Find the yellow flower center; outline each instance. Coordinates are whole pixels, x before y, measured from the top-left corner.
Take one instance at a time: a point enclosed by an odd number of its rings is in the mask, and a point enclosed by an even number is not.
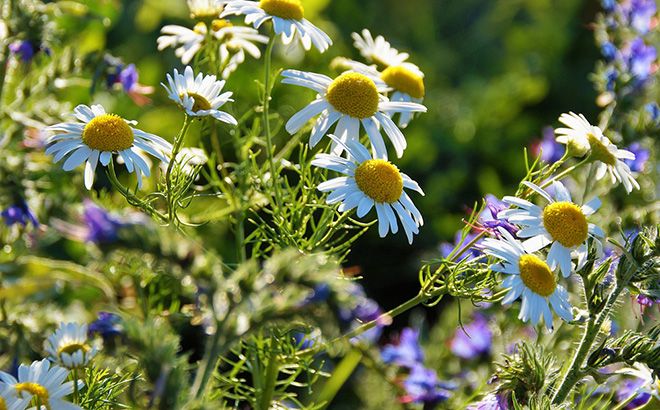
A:
[[[345,73],[336,78],[329,86],[327,90],[326,97],[328,101],[337,111],[355,118],[362,119],[370,117],[374,115],[378,109],[379,97],[378,91],[374,82],[369,78],[362,74],[352,72],[350,73]]]
[[[233,25],[229,20],[223,19],[214,19],[211,24],[213,32],[214,31],[218,31],[223,28],[230,27],[234,26]]]
[[[198,94],[189,92],[185,94],[192,98],[193,98],[194,101],[192,109],[193,112],[196,112],[200,110],[207,110],[211,109],[211,105],[209,101],[204,97]],[[183,94],[179,97],[183,98],[184,94]]]
[[[91,349],[90,345],[80,343],[71,343],[61,347],[57,350],[60,355],[63,353],[72,354],[80,350],[81,350],[85,353],[89,352]]]
[[[519,266],[520,276],[525,286],[537,294],[542,296],[547,297],[553,294],[556,288],[556,281],[555,276],[546,263],[536,256],[529,254],[523,254],[519,260]]]
[[[407,94],[414,98],[420,99],[424,97],[425,91],[423,77],[408,69],[402,66],[389,66],[381,73],[381,79],[389,86],[399,91]]]
[[[597,138],[592,134],[588,134],[587,138],[589,142],[591,150],[591,157],[604,163],[613,167],[616,163],[616,158],[610,152],[605,144],[604,144]]]
[[[355,171],[355,180],[360,190],[375,201],[381,203],[394,203],[400,198],[403,190],[403,180],[397,167],[385,160],[381,159],[372,159],[362,162]]]
[[[192,19],[203,20],[209,20],[218,16],[222,12],[224,7],[221,5],[216,5],[214,1],[203,1],[196,4],[191,5],[190,10],[191,11],[190,15]]]
[[[47,407],[45,408],[50,408],[48,404],[49,404],[49,394],[47,389],[41,385],[36,383],[30,382],[24,383],[19,383],[15,385],[15,389],[17,393],[25,391],[32,395],[38,402],[33,404],[39,404]]]
[[[193,31],[198,34],[206,34],[206,29],[207,31],[206,24],[203,22],[197,22],[193,28]]]
[[[127,122],[116,114],[104,114],[94,118],[85,125],[82,134],[82,140],[84,144],[93,149],[101,151],[121,151],[129,148],[133,145],[134,139],[133,131]]]
[[[304,9],[300,0],[260,0],[259,6],[267,13],[273,16],[276,16],[285,19],[301,20],[304,16]]]
[[[0,410],[7,410],[7,408],[6,401],[0,395]]]
[[[562,245],[569,248],[582,244],[587,239],[588,233],[588,225],[586,217],[580,208],[576,205],[570,202],[555,202],[545,207],[543,211],[543,225],[553,239],[557,241]]]

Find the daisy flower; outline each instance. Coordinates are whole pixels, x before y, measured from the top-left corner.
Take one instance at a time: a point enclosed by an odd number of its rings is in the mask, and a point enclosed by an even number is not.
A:
[[[221,17],[225,17],[229,15],[245,15],[245,24],[251,24],[258,29],[266,20],[272,20],[275,34],[280,35],[284,44],[289,44],[297,34],[305,50],[309,50],[313,44],[320,52],[326,51],[333,42],[328,35],[304,18],[304,9],[300,0],[262,0],[258,1],[230,0],[226,5]]]
[[[351,35],[354,41],[354,47],[359,50],[360,54],[370,63],[374,63],[379,66],[384,67],[400,65],[408,59],[409,53],[400,53],[397,49],[393,48],[390,44],[384,37],[379,35],[374,39],[372,35],[368,29],[363,29],[361,35],[355,32]]]
[[[409,102],[396,102],[390,101],[380,93],[387,90],[377,86],[376,82],[364,74],[356,72],[345,72],[333,80],[325,75],[294,70],[284,70],[282,83],[296,85],[312,89],[318,93],[317,98],[306,107],[291,117],[286,124],[286,130],[293,134],[303,127],[310,119],[320,114],[310,136],[310,146],[314,147],[327,132],[336,122],[335,133],[341,141],[357,140],[360,135],[360,124],[367,133],[375,156],[380,158],[386,157],[387,152],[380,129],[382,127],[392,143],[398,157],[402,156],[407,144],[405,137],[390,117],[391,113],[425,112],[427,108],[420,104]],[[342,146],[334,143],[333,152],[339,154],[342,150]]]
[[[74,115],[80,122],[68,122],[56,124],[46,128],[47,131],[56,133],[48,139],[52,145],[46,149],[46,154],[53,154],[55,163],[67,157],[63,164],[63,169],[68,172],[85,162],[84,182],[87,189],[91,189],[94,181],[95,170],[99,162],[106,167],[112,159],[113,154],[118,154],[123,161],[128,171],[136,173],[139,188],[142,183],[142,175],[149,176],[151,170],[142,154],[145,151],[163,162],[167,162],[172,149],[172,145],[160,137],[132,127],[136,122],[126,120],[115,114],[106,113],[105,109],[100,105],[87,106],[80,104],[74,110]]]
[[[225,79],[236,70],[239,65],[244,62],[246,53],[256,59],[261,58],[261,52],[259,48],[255,43],[260,43],[264,44],[268,42],[268,37],[259,34],[257,30],[251,27],[237,26],[232,25],[228,20],[213,20],[212,27],[214,35],[221,43],[219,49],[220,53],[221,67],[224,67],[221,76]]]
[[[7,385],[0,382],[0,409],[11,410],[22,410],[26,409],[29,403],[29,400],[23,399],[18,397],[13,389]]]
[[[573,318],[567,292],[562,286],[557,284],[556,275],[547,263],[538,257],[526,251],[521,242],[517,240],[505,229],[499,228],[501,239],[486,238],[483,242],[484,253],[502,260],[491,266],[492,270],[510,275],[503,282],[503,287],[510,289],[502,301],[503,304],[509,304],[519,298],[523,300],[518,318],[526,322],[531,321],[535,326],[543,316],[546,328],[551,329],[553,319],[550,305],[561,318],[568,322]]]
[[[227,0],[187,0],[187,4],[191,14],[191,18],[201,20],[217,18],[223,10],[223,4]]]
[[[73,392],[74,388],[74,381],[64,382],[70,371],[58,366],[51,366],[48,359],[44,359],[40,361],[35,361],[29,366],[21,364],[18,370],[18,380],[8,373],[0,372],[0,381],[6,384],[15,391],[18,397],[27,401],[32,405],[40,408],[44,407],[50,410],[74,410],[82,408],[64,400],[65,397]],[[84,386],[83,382],[78,379],[77,384],[79,390]]]
[[[50,356],[50,360],[60,364],[69,369],[79,368],[87,365],[97,352],[97,349],[89,344],[87,339],[88,329],[86,324],[81,325],[74,323],[62,323],[59,327],[44,343],[44,347]]]
[[[425,95],[424,74],[417,66],[411,63],[404,63],[396,65],[391,65],[387,67],[382,71],[378,71],[375,66],[369,66],[356,61],[348,60],[343,63],[353,70],[369,77],[378,85],[383,84],[388,88],[388,93],[391,91],[390,100],[394,102],[411,102],[421,104]],[[398,123],[400,127],[405,128],[409,123],[413,116],[413,112],[401,112]],[[394,115],[397,111],[390,111],[389,114]]]
[[[535,184],[525,181],[524,184],[540,195],[549,203],[545,207],[540,207],[520,198],[507,196],[502,199],[507,204],[519,207],[499,212],[498,217],[508,218],[509,222],[524,226],[516,235],[520,238],[529,238],[522,244],[528,252],[534,252],[551,244],[547,260],[553,270],[559,266],[564,277],[568,277],[571,273],[572,267],[571,261],[573,252],[578,256],[578,269],[582,266],[588,254],[587,241],[588,237],[603,237],[604,233],[600,227],[588,222],[587,217],[596,212],[601,205],[601,201],[596,197],[581,206],[574,203],[569,192],[562,183],[556,181],[552,184],[554,196]]]
[[[602,130],[598,127],[592,126],[584,116],[570,112],[569,114],[563,113],[558,120],[569,128],[556,128],[557,141],[563,144],[577,156],[581,156],[590,150],[590,157],[597,161],[595,178],[599,180],[609,174],[612,183],[621,182],[628,193],[635,189],[640,188],[625,160],[635,160],[635,154],[627,150],[617,148],[608,138],[603,135]]]
[[[349,159],[343,158],[333,154],[320,153],[312,160],[312,165],[341,173],[346,176],[334,178],[318,185],[318,189],[323,192],[330,192],[325,202],[329,204],[341,203],[337,209],[341,212],[346,212],[357,207],[357,217],[363,217],[375,206],[379,224],[379,236],[384,237],[390,230],[394,235],[398,230],[397,215],[403,227],[409,242],[412,243],[413,234],[419,233],[419,227],[423,225],[423,217],[403,188],[411,189],[425,195],[418,184],[388,161],[386,156],[372,157],[367,149],[358,140],[341,141],[334,136],[330,136],[336,143],[342,145],[349,154]]]
[[[187,65],[182,75],[175,68],[173,76],[167,75],[169,87],[165,84],[161,83],[168,93],[169,98],[177,103],[185,110],[188,115],[197,117],[206,116],[211,116],[217,120],[234,125],[238,125],[236,119],[231,115],[217,109],[229,101],[234,101],[230,98],[233,92],[227,92],[220,94],[226,81],[217,81],[215,75],[205,76],[200,72],[195,78],[192,68]]]
[[[205,23],[199,21],[192,30],[182,26],[176,25],[166,25],[161,28],[161,35],[157,39],[157,49],[160,51],[169,47],[175,47],[175,55],[180,58],[183,64],[188,64],[199,50],[201,49],[207,29]]]

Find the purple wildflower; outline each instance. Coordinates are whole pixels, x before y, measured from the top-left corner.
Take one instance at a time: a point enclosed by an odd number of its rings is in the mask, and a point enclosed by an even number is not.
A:
[[[464,359],[472,359],[490,352],[493,334],[488,325],[488,321],[481,315],[477,315],[474,321],[463,328],[458,328],[455,333],[450,344],[451,351],[456,355]]]
[[[644,148],[638,141],[625,148],[635,154],[635,160],[623,160],[630,168],[632,172],[643,172],[646,163],[650,157],[650,153],[648,149]]]
[[[409,328],[402,329],[398,345],[389,344],[385,346],[381,352],[381,357],[384,363],[389,364],[395,364],[404,367],[412,368],[423,362],[423,352],[419,342],[419,331]]]
[[[357,302],[352,308],[341,308],[338,313],[340,319],[351,328],[358,328],[361,324],[378,319],[374,327],[351,339],[352,344],[362,341],[369,343],[374,343],[380,338],[383,328],[389,325],[390,321],[381,317],[383,312],[377,302],[367,297],[361,285],[355,284],[349,292],[354,296]]]
[[[129,64],[127,67],[123,68],[119,74],[118,81],[122,84],[123,90],[127,93],[131,91],[135,86],[138,82],[138,73],[136,68],[134,64]]]
[[[440,249],[441,255],[446,259],[456,247],[462,242],[461,248],[461,249],[468,243],[474,239],[478,235],[472,232],[468,233],[464,240],[462,241],[462,231],[458,230],[455,235],[453,244],[451,243],[445,242],[440,245]],[[472,258],[481,256],[481,252],[477,248],[473,247],[463,252],[459,258],[459,260],[463,260],[467,258],[472,257]]]
[[[617,5],[616,0],[601,0],[601,5],[603,9],[606,13],[611,13],[615,11]]]
[[[657,55],[655,47],[646,44],[642,38],[638,37],[628,44],[622,51],[624,61],[631,75],[640,82],[646,81],[652,73],[653,69],[653,65],[656,59]]]
[[[518,229],[517,227],[504,218],[499,218],[498,215],[501,211],[508,209],[508,205],[493,195],[489,194],[485,196],[486,204],[486,208],[480,216],[480,224],[492,235],[499,237],[498,227],[501,227],[505,229],[513,235],[517,233]]]
[[[11,53],[18,57],[25,63],[30,62],[38,49],[33,45],[31,41],[27,40],[20,40],[14,42],[9,45],[9,49]]]
[[[22,199],[17,203],[0,212],[0,216],[4,219],[6,225],[11,226],[16,224],[20,224],[25,227],[30,222],[34,227],[38,227],[39,223],[35,215],[29,208],[26,202]]]
[[[434,370],[425,368],[421,364],[413,367],[403,384],[407,395],[400,400],[405,403],[422,403],[427,405],[431,405],[437,403],[447,400],[450,396],[450,390],[454,388],[452,384],[441,382],[437,379],[437,374]]]
[[[544,162],[551,164],[559,160],[564,155],[564,145],[556,142],[553,127],[544,127],[542,134],[542,139],[535,142],[531,147],[532,152]]]
[[[109,214],[106,210],[89,201],[85,201],[85,208],[83,214],[83,220],[88,229],[85,241],[92,242],[97,244],[104,243],[110,243],[115,242],[118,238],[118,230],[126,224]]]
[[[89,324],[88,329],[88,333],[91,337],[95,334],[99,335],[104,339],[108,339],[122,334],[122,329],[120,325],[121,319],[117,314],[106,312],[98,312],[98,319]]]
[[[489,393],[480,401],[476,403],[470,405],[466,410],[508,410],[508,404],[506,399],[503,395],[499,395],[494,393]]]
[[[636,301],[642,308],[643,309],[651,307],[655,304],[656,304],[660,303],[660,300],[655,300],[648,296],[640,294],[641,295],[637,295],[636,300]]]
[[[634,29],[640,34],[645,34],[650,31],[651,27],[652,17],[656,14],[657,8],[655,0],[630,0],[621,4],[619,11],[623,19]]]
[[[298,349],[303,350],[308,349],[313,347],[316,341],[309,337],[310,335],[306,334],[302,332],[293,332],[293,334],[292,335],[298,348]]]
[[[330,286],[326,283],[322,283],[315,286],[310,295],[303,301],[302,305],[305,306],[311,304],[322,302],[326,301],[330,296],[331,292]]]
[[[635,409],[644,405],[651,399],[651,395],[647,390],[642,388],[646,382],[640,378],[633,379],[625,379],[615,394],[618,402],[622,402],[634,395],[636,397],[626,405],[625,409]]]

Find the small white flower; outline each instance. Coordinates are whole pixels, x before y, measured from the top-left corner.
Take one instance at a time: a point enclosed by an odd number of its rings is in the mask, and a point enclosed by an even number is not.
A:
[[[519,238],[529,238],[522,244],[528,252],[534,252],[546,246],[551,245],[547,258],[552,270],[559,266],[564,277],[568,277],[572,270],[572,253],[578,257],[577,269],[581,267],[586,260],[588,252],[587,245],[588,237],[604,237],[604,231],[593,223],[588,222],[587,217],[596,212],[601,204],[600,199],[594,198],[582,206],[573,203],[569,192],[558,180],[553,183],[554,196],[534,184],[526,181],[523,183],[540,195],[549,203],[545,207],[540,207],[520,198],[509,196],[503,197],[503,202],[519,207],[502,211],[498,214],[498,218],[505,218],[510,222],[525,227],[516,233]]]
[[[46,128],[47,131],[56,133],[47,140],[52,144],[45,150],[46,154],[53,154],[55,163],[67,157],[62,166],[65,171],[71,171],[85,161],[85,171],[84,178],[86,189],[91,189],[94,180],[95,170],[99,162],[106,167],[112,159],[113,154],[118,154],[124,162],[128,172],[135,172],[140,188],[142,183],[142,175],[149,176],[151,170],[141,152],[145,151],[161,161],[167,162],[172,149],[171,144],[157,136],[132,127],[136,122],[126,120],[115,114],[108,114],[101,105],[94,105],[90,107],[80,104],[74,110],[74,115],[80,122],[59,123]]]
[[[332,43],[328,35],[304,18],[304,8],[299,0],[263,0],[259,1],[229,0],[226,5],[221,17],[232,15],[245,15],[245,24],[253,24],[254,28],[259,28],[265,21],[272,20],[275,34],[280,35],[284,44],[289,44],[297,35],[306,51],[310,49],[312,44],[321,52],[326,51]]]
[[[603,133],[599,127],[592,126],[584,116],[571,112],[560,116],[559,121],[570,128],[559,128],[554,131],[558,134],[557,141],[565,145],[577,156],[581,156],[590,151],[590,157],[597,162],[596,167],[596,179],[601,180],[608,172],[612,183],[621,182],[628,193],[635,189],[640,188],[629,167],[623,160],[635,160],[635,154],[629,151],[617,148]]]
[[[44,343],[45,350],[49,353],[51,361],[58,363],[69,369],[85,367],[95,355],[97,352],[97,348],[89,344],[87,339],[88,327],[84,324],[80,325],[75,323],[62,323],[59,327]]]
[[[259,48],[255,43],[260,43],[264,44],[268,42],[268,37],[259,34],[257,30],[250,27],[238,26],[234,26],[226,20],[214,20],[212,24],[214,35],[220,42],[220,59],[221,67],[224,67],[221,76],[225,79],[229,77],[245,59],[246,53],[256,59],[261,58],[261,52]]]
[[[158,49],[159,51],[169,47],[175,47],[175,55],[180,58],[183,64],[188,64],[201,48],[206,34],[206,25],[200,21],[193,30],[177,25],[167,25],[161,28],[162,35],[157,38]]]
[[[498,264],[490,266],[492,270],[510,275],[502,283],[503,287],[511,289],[501,302],[508,305],[520,297],[522,302],[518,318],[526,322],[531,321],[535,326],[539,323],[542,316],[547,329],[552,329],[553,316],[549,306],[565,321],[571,321],[573,317],[566,289],[557,284],[556,276],[548,264],[535,255],[528,253],[519,241],[503,228],[499,228],[501,239],[486,238],[483,242],[484,253],[501,260]]]
[[[0,409],[11,410],[25,410],[29,404],[29,400],[20,398],[17,395],[16,391],[9,386],[0,381]]]
[[[397,215],[403,227],[409,242],[412,243],[413,235],[419,233],[419,227],[423,225],[423,217],[403,188],[411,189],[424,194],[418,184],[405,174],[400,172],[397,167],[387,161],[387,156],[372,157],[367,149],[357,140],[342,141],[331,135],[330,136],[336,143],[343,146],[349,154],[349,159],[343,158],[336,155],[322,153],[317,155],[313,161],[312,165],[341,173],[346,176],[334,178],[319,184],[318,189],[323,192],[330,192],[325,202],[329,204],[341,203],[338,209],[342,213],[357,207],[357,217],[363,217],[375,206],[379,224],[379,236],[384,237],[390,230],[394,235],[398,230]]]
[[[217,18],[223,9],[223,4],[227,0],[187,0],[188,7],[191,13],[191,17],[195,19],[204,19]]]
[[[394,66],[403,64],[409,57],[409,53],[401,53],[396,49],[391,46],[389,42],[385,40],[383,36],[378,36],[374,39],[368,29],[362,29],[362,36],[357,33],[352,33],[352,37],[354,41],[354,45],[359,51],[362,56],[370,63],[374,63],[383,67]]]
[[[407,145],[406,138],[391,118],[392,113],[426,112],[426,106],[411,102],[398,102],[390,101],[380,93],[388,90],[382,82],[378,84],[366,75],[356,72],[345,72],[333,80],[325,75],[294,70],[284,70],[282,83],[296,85],[312,89],[318,93],[317,98],[306,107],[291,117],[286,124],[286,130],[292,134],[298,131],[312,118],[320,114],[311,133],[309,144],[313,148],[336,122],[334,134],[342,141],[357,140],[360,136],[360,127],[364,128],[369,138],[374,156],[380,158],[387,157],[387,151],[381,132],[382,127],[394,146],[397,156],[401,157]],[[333,153],[339,154],[344,150],[341,144],[333,143]]]
[[[209,160],[206,154],[203,149],[191,147],[183,147],[179,152],[176,157],[176,163],[180,164],[181,170],[184,174],[190,176],[193,174],[194,168],[205,164]],[[166,172],[167,167],[164,165],[162,165],[163,172]]]
[[[233,92],[227,92],[220,94],[226,81],[217,81],[215,75],[205,76],[200,72],[195,78],[193,69],[187,65],[182,75],[175,68],[173,76],[167,73],[167,78],[169,86],[162,84],[168,92],[169,98],[181,106],[189,116],[211,116],[220,121],[234,125],[238,125],[236,120],[232,115],[217,109],[229,101],[234,101],[230,98]]]
[[[39,404],[41,408],[45,408],[51,410],[80,410],[80,407],[64,400],[65,397],[73,392],[74,388],[74,381],[65,382],[69,372],[67,369],[57,366],[51,366],[48,359],[44,359],[40,361],[35,361],[29,366],[21,364],[18,370],[18,380],[8,373],[0,372],[0,380],[16,392],[17,396],[22,399],[27,400],[31,405],[35,405]],[[78,379],[77,384],[79,391],[85,385],[82,381]]]

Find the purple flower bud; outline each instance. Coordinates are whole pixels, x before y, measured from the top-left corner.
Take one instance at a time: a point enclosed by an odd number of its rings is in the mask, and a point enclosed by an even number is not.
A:
[[[97,244],[104,243],[110,243],[115,242],[118,238],[118,230],[125,225],[125,224],[118,219],[110,215],[107,211],[90,201],[85,201],[85,208],[83,214],[83,219],[88,229],[86,240]]]
[[[28,40],[24,40],[20,41],[15,41],[9,45],[9,49],[11,53],[17,56],[25,63],[30,62],[34,56],[36,51],[32,43]]]
[[[88,334],[91,336],[97,334],[106,339],[114,337],[122,334],[122,329],[120,325],[121,319],[119,315],[107,312],[98,312],[98,319],[89,324],[88,329]]]
[[[29,223],[32,223],[33,227],[38,227],[39,223],[36,217],[33,213],[29,208],[27,204],[24,200],[20,200],[17,204],[15,204],[0,212],[0,216],[4,219],[4,221],[7,226],[11,226],[16,224],[20,224],[25,226]]]
[[[126,67],[122,69],[119,75],[119,80],[121,83],[123,88],[126,93],[130,92],[137,83],[138,81],[138,73],[136,68],[134,64],[131,64]]]
[[[631,171],[636,172],[643,172],[646,162],[650,159],[650,154],[649,149],[644,148],[640,143],[636,142],[627,147],[626,149],[636,155],[634,160],[625,159],[624,162],[630,167]]]
[[[601,47],[601,53],[603,56],[606,62],[610,62],[614,60],[617,56],[618,50],[611,42],[605,42]]]

